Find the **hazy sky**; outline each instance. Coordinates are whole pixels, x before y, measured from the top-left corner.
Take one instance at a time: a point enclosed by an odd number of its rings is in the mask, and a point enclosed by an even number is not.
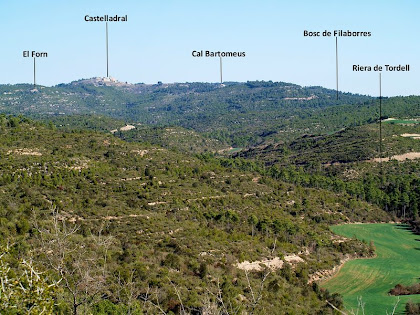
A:
[[[106,75],[105,38],[105,23],[84,21],[84,15],[128,15],[128,22],[113,22],[109,24],[109,41],[110,75],[121,81],[150,83],[163,82],[191,82],[195,81],[214,82],[219,81],[219,60],[215,58],[192,58],[192,50],[231,51],[246,52],[246,58],[224,58],[224,81],[270,80],[290,82],[302,85],[318,85],[335,89],[335,37],[308,38],[303,36],[303,30],[332,30],[370,31],[373,36],[366,38],[339,38],[339,89],[346,92],[375,95],[379,93],[378,72],[352,72],[353,64],[367,65],[410,64],[410,72],[382,72],[383,96],[420,94],[420,58],[419,23],[420,1],[412,0],[344,1],[282,1],[256,0],[252,1],[218,0],[209,1],[165,0],[142,1],[138,0],[105,1],[101,0],[28,0],[22,1],[0,0],[1,47],[0,52],[0,84],[33,82],[32,59],[21,57],[24,50],[34,50],[48,53],[48,58],[37,59],[37,84],[54,85],[80,79]]]

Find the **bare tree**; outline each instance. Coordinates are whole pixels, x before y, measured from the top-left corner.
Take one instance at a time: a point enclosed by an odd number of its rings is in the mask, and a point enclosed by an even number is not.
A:
[[[226,297],[221,287],[219,279],[217,279],[215,292],[207,288],[208,294],[204,296],[202,313],[206,315],[221,315],[219,314],[227,315],[242,314],[244,310],[239,306],[235,307],[230,299]],[[243,297],[241,306],[245,308],[247,314],[253,314],[258,308],[263,297],[264,284],[272,271],[267,268],[263,273],[259,283],[253,285],[249,275],[248,271],[245,271],[245,276],[247,283],[247,287],[250,296],[246,297]]]
[[[107,279],[109,274],[107,261],[108,251],[114,241],[112,237],[102,235],[102,228],[97,235],[91,235],[86,237],[76,234],[79,227],[73,224],[69,226],[64,218],[60,216],[57,209],[53,206],[52,211],[52,219],[45,222],[41,225],[35,216],[34,224],[38,232],[37,238],[39,246],[37,250],[39,258],[45,260],[49,268],[55,271],[62,280],[62,284],[69,295],[69,299],[72,306],[72,311],[74,315],[78,314],[79,307],[83,305],[85,308],[99,301],[104,291]]]
[[[356,310],[352,309],[347,312],[344,311],[337,308],[337,307],[327,300],[326,299],[326,303],[330,306],[335,310],[341,314],[348,315],[348,314],[353,315],[358,315],[360,311],[362,315],[366,314],[365,313],[365,301],[364,303],[361,296],[357,298],[358,305]],[[394,303],[392,312],[390,314],[387,310],[386,313],[388,315],[394,315],[396,311],[398,305],[400,301],[400,297],[398,295],[398,297],[395,303]]]
[[[236,314],[238,313],[232,310],[232,309],[229,311],[225,301],[225,297],[223,296],[223,292],[220,285],[220,281],[218,277],[217,280],[217,290],[214,294],[211,290],[207,289],[207,292],[214,298],[217,303],[216,305],[218,312],[219,313],[208,313],[212,315],[215,314],[223,314],[227,315]],[[210,310],[212,309],[214,312],[214,309],[210,303],[207,308]],[[212,300],[208,299],[207,299],[209,303]]]
[[[208,294],[204,295],[203,302],[202,300],[203,304],[202,309],[201,308],[202,315],[218,315],[222,314],[216,302],[212,301],[212,300],[209,294],[207,293]]]
[[[326,299],[326,303],[330,306],[335,310],[341,314],[347,315],[349,314],[345,312],[337,308],[337,307],[327,300]],[[358,310],[357,313],[354,313],[354,311],[352,311],[351,314],[358,314]]]
[[[167,314],[160,304],[159,293],[157,287],[154,292],[152,290],[149,285],[148,288],[146,292],[143,296],[140,296],[140,299],[144,302],[145,310],[147,311],[149,305],[158,310],[160,314],[166,315]]]
[[[187,315],[187,312],[185,310],[184,304],[183,304],[180,293],[176,285],[168,278],[169,281],[174,289],[178,299],[180,303],[181,309],[180,313],[182,314],[180,315]]]
[[[127,305],[128,309],[127,310],[127,314],[130,315],[136,310],[137,306],[138,299],[141,295],[142,291],[135,281],[135,270],[131,269],[129,275],[127,279],[122,279],[120,274],[118,274],[117,281],[117,290],[116,295],[118,296],[118,300]]]
[[[5,258],[8,254],[9,248],[0,248],[0,314],[53,314],[55,302],[56,290],[58,282],[52,281],[43,273],[37,270],[31,260],[21,259],[18,267],[11,267]]]
[[[245,270],[245,274],[249,290],[250,290],[251,296],[250,314],[253,314],[263,296],[264,283],[271,272],[271,270],[267,268],[264,273],[262,278],[259,284],[258,291],[255,292],[255,291],[252,287],[247,270]],[[275,242],[274,245],[275,247]]]

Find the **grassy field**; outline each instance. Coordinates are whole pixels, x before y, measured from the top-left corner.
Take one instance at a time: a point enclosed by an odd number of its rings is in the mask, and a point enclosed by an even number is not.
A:
[[[361,296],[365,306],[365,314],[382,314],[391,313],[397,297],[388,295],[389,290],[399,283],[407,285],[419,282],[420,272],[420,236],[413,234],[405,225],[389,224],[351,224],[347,225],[333,226],[332,230],[336,233],[348,237],[355,237],[368,242],[373,241],[376,248],[377,257],[372,259],[361,259],[349,261],[342,267],[337,275],[322,284],[322,287],[326,288],[332,292],[337,292],[343,295],[345,305],[348,310],[357,309],[357,298]],[[410,296],[402,296],[397,310],[399,314],[403,314],[405,303],[410,300],[420,303],[420,294]]]
[[[420,121],[412,120],[401,120],[395,119],[397,120],[392,120],[384,121],[384,123],[397,124],[419,124],[420,122]]]
[[[231,154],[239,152],[244,148],[233,148],[229,150],[228,149],[227,153]]]

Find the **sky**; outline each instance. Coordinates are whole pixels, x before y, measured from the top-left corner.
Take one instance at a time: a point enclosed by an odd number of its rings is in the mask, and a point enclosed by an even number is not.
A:
[[[246,58],[223,58],[223,81],[238,81],[267,80],[288,82],[306,86],[319,86],[336,89],[336,62],[335,37],[303,37],[304,30],[313,31],[336,30],[369,31],[373,35],[365,38],[338,38],[339,91],[378,96],[379,92],[379,72],[353,72],[353,65],[410,65],[410,72],[396,72],[382,71],[382,96],[420,95],[420,43],[419,39],[420,25],[420,0],[329,1],[233,0],[194,1],[190,0],[122,0],[118,1],[96,0],[28,0],[22,1],[0,0],[1,45],[0,50],[0,84],[33,83],[33,59],[23,57],[23,50],[48,52],[48,58],[37,58],[37,84],[49,86],[86,78],[106,76],[105,22],[85,22],[84,16],[128,15],[128,22],[109,22],[109,75],[121,81],[133,83],[182,82],[219,82],[219,58],[202,58],[192,57],[192,50],[246,52]]]

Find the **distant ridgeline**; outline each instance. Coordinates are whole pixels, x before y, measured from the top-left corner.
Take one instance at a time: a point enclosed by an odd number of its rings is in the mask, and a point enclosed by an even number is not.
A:
[[[318,87],[302,87],[291,83],[257,81],[242,83],[228,82],[223,85],[211,83],[139,84],[131,84],[107,78],[94,78],[50,87],[39,87],[35,89],[30,85],[0,85],[0,111],[12,114],[23,114],[32,116],[88,114],[103,115],[132,122],[161,126],[179,126],[187,128],[239,147],[261,143],[268,138],[276,140],[292,139],[305,134],[322,134],[339,130],[344,127],[364,124],[378,120],[378,99],[366,96],[340,92],[338,102],[335,96],[336,91]],[[409,117],[420,115],[419,103],[420,97],[392,97],[383,101],[383,113],[390,116]]]

